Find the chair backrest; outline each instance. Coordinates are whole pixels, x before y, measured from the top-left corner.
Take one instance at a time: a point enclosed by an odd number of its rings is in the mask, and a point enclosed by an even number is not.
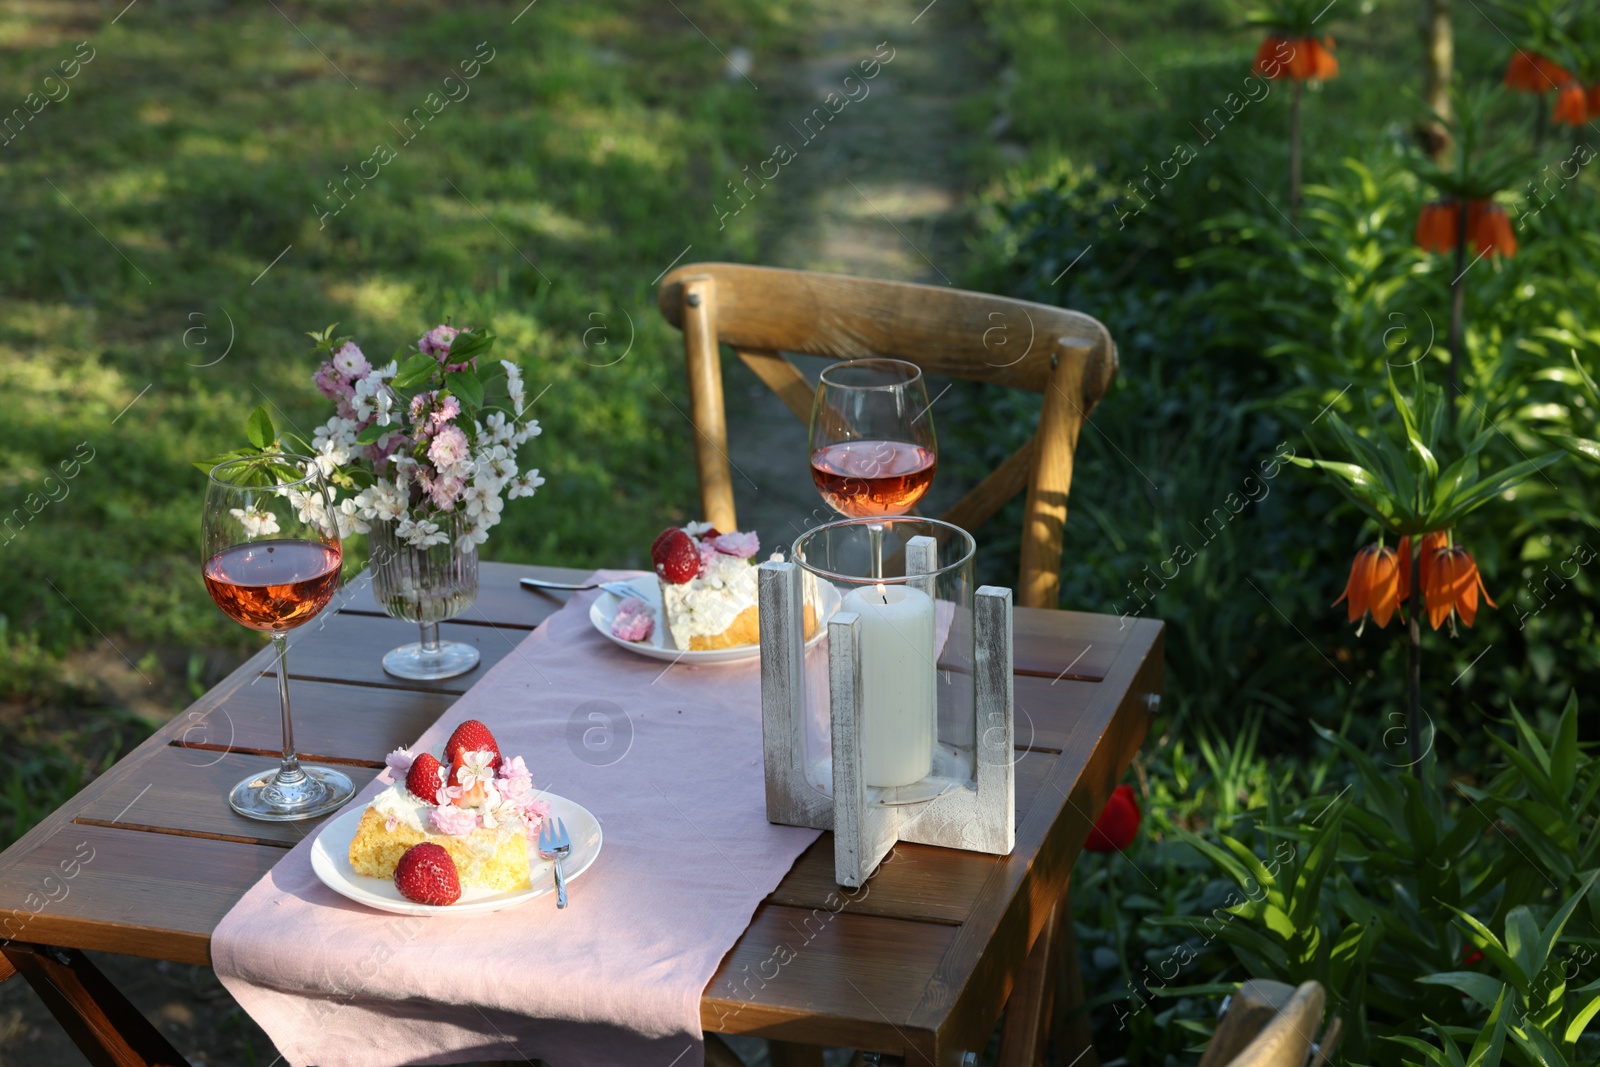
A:
[[[1227,1004],[1217,1028],[1200,1061],[1199,1067],[1307,1067],[1309,1058],[1320,1064],[1329,1060],[1341,1029],[1337,1017],[1331,1022],[1318,1043],[1318,1034],[1325,1006],[1325,992],[1320,984],[1311,980],[1296,987],[1270,980],[1254,980],[1243,983]]]
[[[810,422],[814,389],[783,352],[845,360],[887,355],[913,362],[928,373],[1007,386],[1044,394],[1040,422],[1035,435],[942,517],[963,529],[974,530],[1021,490],[1027,489],[1017,603],[1032,607],[1058,607],[1060,562],[1074,452],[1083,422],[1109,387],[1117,369],[1116,348],[1105,326],[1090,316],[1065,309],[981,293],[821,273],[721,263],[697,263],[676,267],[661,283],[657,302],[667,320],[683,331],[703,518],[722,529],[736,528],[718,345],[725,342],[803,422]]]

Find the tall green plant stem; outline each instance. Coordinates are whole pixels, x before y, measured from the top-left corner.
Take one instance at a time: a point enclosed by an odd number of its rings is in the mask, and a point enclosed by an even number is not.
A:
[[[1457,399],[1460,392],[1459,365],[1463,359],[1464,299],[1468,229],[1468,203],[1464,200],[1457,200],[1457,234],[1454,277],[1452,283],[1449,353],[1447,368],[1447,391],[1446,416],[1452,429],[1455,424]]]
[[[1294,79],[1292,83],[1291,101],[1289,218],[1292,226],[1297,226],[1301,187],[1301,107],[1304,82],[1300,79]]]
[[[1421,722],[1421,615],[1423,608],[1422,586],[1420,573],[1421,541],[1419,536],[1416,546],[1407,547],[1412,554],[1410,571],[1412,576],[1408,617],[1409,656],[1408,667],[1407,735],[1413,775],[1420,779],[1422,775]]]

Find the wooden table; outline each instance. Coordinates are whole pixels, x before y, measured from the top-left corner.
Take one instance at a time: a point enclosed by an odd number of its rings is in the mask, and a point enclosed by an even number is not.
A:
[[[1162,684],[1162,623],[1079,613],[1016,609],[1017,848],[1007,858],[906,844],[848,904],[833,881],[832,834],[823,834],[760,907],[701,998],[705,1030],[904,1055],[910,1063],[958,1064],[963,1050],[982,1048],[1066,884],[1093,819],[1142,742]],[[271,648],[265,649],[0,855],[0,952],[32,985],[92,1062],[127,1067],[184,1062],[82,954],[85,949],[209,966],[211,931],[243,893],[319,822],[267,824],[244,819],[230,810],[225,793],[249,772],[274,765],[281,740]],[[444,637],[477,645],[483,665],[461,678],[426,684],[406,683],[383,674],[380,656],[417,635],[415,626],[384,617],[363,580],[352,583],[323,617],[291,637],[291,696],[301,759],[338,765],[361,787],[382,770],[384,753],[414,740],[489,668],[561,605],[564,594],[531,593],[517,586],[521,575],[576,582],[588,572],[484,563],[479,600],[464,616],[441,627]],[[779,969],[771,961],[779,944],[799,950]]]

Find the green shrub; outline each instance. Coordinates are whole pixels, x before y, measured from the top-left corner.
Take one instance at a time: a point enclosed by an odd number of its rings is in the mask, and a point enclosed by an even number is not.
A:
[[[1600,867],[1600,764],[1578,745],[1578,704],[1575,694],[1544,729],[1510,708],[1511,739],[1490,731],[1487,739],[1503,759],[1474,786],[1471,775],[1446,780],[1433,756],[1415,777],[1404,769],[1398,745],[1382,760],[1332,732],[1318,730],[1349,764],[1314,796],[1289,803],[1275,793],[1258,816],[1215,831],[1215,839],[1176,829],[1234,885],[1237,902],[1207,916],[1192,914],[1162,921],[1213,938],[1234,955],[1228,977],[1266,977],[1288,982],[1321,981],[1348,1028],[1346,1058],[1395,1066],[1407,1061],[1420,1020],[1450,1040],[1489,1028],[1514,1063],[1594,1062],[1600,1055],[1600,1034],[1585,1034],[1588,1021],[1599,1008],[1600,894],[1593,893]]]

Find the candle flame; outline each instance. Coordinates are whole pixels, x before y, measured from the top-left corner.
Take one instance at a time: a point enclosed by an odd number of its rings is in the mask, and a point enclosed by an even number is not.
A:
[[[883,582],[878,582],[876,588],[877,592],[883,600],[884,604],[887,605],[886,587]]]

